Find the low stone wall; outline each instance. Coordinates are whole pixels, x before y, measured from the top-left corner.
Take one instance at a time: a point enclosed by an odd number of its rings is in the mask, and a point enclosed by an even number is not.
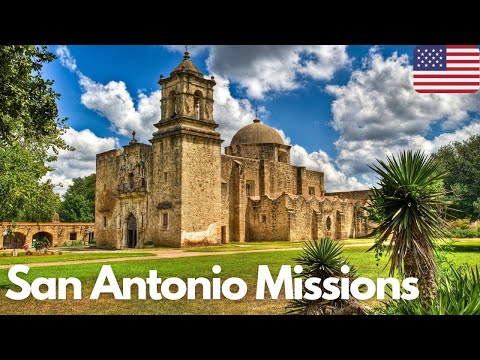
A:
[[[53,222],[47,223],[25,222],[12,223],[8,222],[0,222],[0,247],[5,248],[21,248],[26,242],[31,248],[34,237],[43,236],[47,238],[51,246],[62,246],[65,242],[76,241],[83,241],[87,242],[93,240],[94,232],[94,223],[69,223]],[[6,238],[6,233],[9,228],[16,235],[10,239]]]

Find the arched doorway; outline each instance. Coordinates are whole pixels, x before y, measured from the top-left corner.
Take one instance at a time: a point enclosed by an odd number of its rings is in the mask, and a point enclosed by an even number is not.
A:
[[[339,210],[336,214],[335,229],[335,239],[342,239],[342,216]]]
[[[135,248],[137,244],[137,224],[136,219],[133,214],[131,214],[128,219],[127,224],[127,247],[130,248]]]
[[[4,236],[3,239],[3,246],[4,248],[15,249],[22,248],[25,243],[26,239],[25,235],[21,233],[16,232],[12,232],[11,236]]]
[[[44,238],[48,240],[49,246],[53,246],[53,235],[47,232],[39,232],[35,234],[34,234],[32,238],[34,243],[35,242],[39,239]]]

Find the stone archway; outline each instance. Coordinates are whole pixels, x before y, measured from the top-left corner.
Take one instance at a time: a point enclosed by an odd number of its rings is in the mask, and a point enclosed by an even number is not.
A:
[[[137,244],[137,221],[134,215],[130,213],[130,215],[127,222],[127,247],[130,248],[136,248]]]
[[[51,233],[45,232],[38,232],[34,234],[32,238],[33,242],[35,242],[39,239],[41,238],[45,238],[48,240],[49,244],[49,246],[53,246],[53,236]]]
[[[25,234],[18,232],[13,232],[11,236],[3,236],[3,246],[4,248],[13,249],[17,249],[22,248],[26,241],[26,237]]]

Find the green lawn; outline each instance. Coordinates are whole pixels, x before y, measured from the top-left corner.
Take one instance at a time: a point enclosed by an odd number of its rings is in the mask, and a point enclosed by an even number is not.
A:
[[[78,277],[83,283],[83,300],[71,300],[71,292],[66,300],[52,300],[40,301],[29,298],[22,301],[9,300],[4,295],[7,289],[12,286],[7,277],[7,269],[0,270],[0,312],[4,314],[283,314],[286,303],[285,299],[273,300],[255,300],[255,293],[258,264],[269,265],[273,275],[283,264],[294,264],[293,258],[301,251],[293,250],[255,253],[241,253],[230,255],[219,255],[185,258],[122,262],[111,263],[118,280],[124,277],[147,277],[149,270],[157,270],[160,278],[177,277],[185,279],[189,277],[205,277],[209,279],[219,276],[223,279],[236,276],[246,280],[249,290],[245,298],[239,301],[223,300],[188,300],[184,299],[176,301],[162,300],[143,300],[133,299],[129,301],[114,300],[112,296],[102,295],[99,300],[89,300],[88,298],[102,264],[85,264],[31,268],[29,274],[23,277],[29,282],[38,277]],[[365,253],[369,246],[345,247],[344,254],[357,269],[358,275],[372,278],[383,277],[387,275],[384,261],[377,266],[372,252]],[[448,254],[448,258],[458,264],[480,265],[480,241],[469,241],[456,243]],[[219,264],[222,268],[220,275],[214,275],[211,270],[212,266]],[[132,295],[137,291],[133,286]]]
[[[101,259],[121,258],[126,257],[136,257],[154,255],[151,253],[143,252],[106,252],[98,253],[94,252],[88,253],[63,253],[60,256],[56,250],[53,255],[49,254],[37,254],[30,256],[25,256],[25,252],[19,250],[17,258],[10,256],[11,250],[2,252],[8,255],[3,257],[0,251],[0,265],[18,264],[43,263],[84,260]]]
[[[219,252],[242,251],[258,250],[271,249],[299,249],[303,248],[305,242],[301,241],[292,242],[288,241],[278,241],[274,242],[255,242],[233,243],[217,246],[215,246],[192,248],[185,251],[190,252]],[[371,239],[348,239],[340,241],[345,245],[373,244],[375,240]]]

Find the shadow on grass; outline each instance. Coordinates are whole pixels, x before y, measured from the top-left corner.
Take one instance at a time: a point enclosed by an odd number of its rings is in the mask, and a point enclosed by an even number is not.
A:
[[[449,252],[456,253],[460,252],[469,253],[474,253],[479,252],[480,254],[480,246],[473,246],[458,244],[454,244],[452,245],[442,246],[443,249]]]

